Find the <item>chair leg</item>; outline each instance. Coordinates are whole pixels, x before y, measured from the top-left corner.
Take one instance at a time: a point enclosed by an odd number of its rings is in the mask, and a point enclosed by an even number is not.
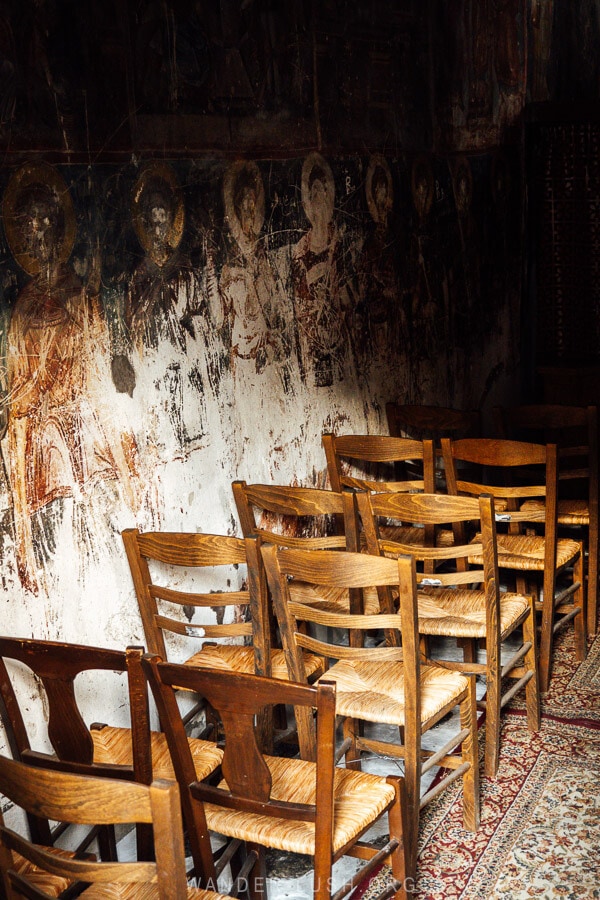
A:
[[[598,522],[594,524],[590,523],[588,534],[588,553],[587,576],[587,628],[589,635],[594,636],[597,632],[597,608],[598,586],[598,557],[599,547]]]
[[[531,646],[525,657],[525,668],[533,673],[525,688],[528,730],[538,732],[540,728],[540,706],[539,683],[537,660],[537,638],[535,600],[529,597],[530,613],[523,623],[523,637],[525,642],[529,642]]]
[[[347,717],[343,720],[343,740],[350,740],[350,745],[345,754],[345,761],[346,767],[356,771],[361,771],[361,755],[357,745],[357,736],[360,726],[358,720]]]
[[[265,848],[260,845],[248,842],[247,847],[248,853],[253,853],[256,858],[251,870],[247,878],[248,896],[250,900],[267,900],[266,873],[266,859]]]
[[[486,704],[484,770],[486,777],[495,777],[498,769],[499,759],[500,731],[501,696],[501,672],[499,648],[493,646],[490,640],[487,647],[486,686]]]
[[[544,593],[542,603],[542,616],[538,662],[538,671],[540,694],[548,693],[551,670],[551,658],[552,658],[555,610],[554,603],[555,577],[551,574],[551,578],[546,571],[544,577]]]
[[[405,786],[406,802],[406,815],[404,820],[407,824],[404,843],[405,847],[406,867],[408,872],[416,872],[420,810],[421,762],[421,747],[420,734],[413,735],[414,728],[404,728],[407,736],[407,740],[404,745]]]
[[[476,682],[475,675],[468,676],[469,685],[467,695],[460,705],[460,712],[461,728],[469,731],[462,743],[462,761],[470,764],[468,769],[463,776],[463,821],[465,829],[475,832],[478,828],[480,819],[479,782],[479,766],[477,733]]]
[[[575,642],[575,650],[577,662],[585,660],[587,653],[587,631],[586,608],[586,594],[584,576],[584,558],[583,545],[580,545],[580,552],[579,559],[575,562],[573,577],[575,581],[579,581],[580,587],[575,594],[573,599],[574,605],[580,609],[580,613],[574,618]]]
[[[478,643],[476,639],[466,638],[457,638],[457,644],[462,650],[464,663],[476,663],[477,659]]]
[[[402,885],[394,895],[394,900],[405,900],[408,891],[413,887],[416,876],[416,871],[410,869],[406,855],[405,838],[408,826],[407,821],[407,809],[405,785],[404,779],[396,777],[387,780],[394,785],[396,794],[395,801],[388,811],[389,838],[396,838],[400,841],[398,846],[392,853],[390,859],[393,878]]]
[[[331,900],[332,894],[332,859],[331,846],[321,847],[315,846],[314,867],[313,900]]]

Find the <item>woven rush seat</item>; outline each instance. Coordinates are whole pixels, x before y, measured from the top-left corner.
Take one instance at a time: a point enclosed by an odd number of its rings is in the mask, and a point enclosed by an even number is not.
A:
[[[53,875],[39,868],[18,854],[13,854],[13,870],[19,875],[25,877],[29,883],[39,890],[43,891],[50,896],[55,897],[59,897],[69,886],[71,882],[67,879],[59,875]],[[59,848],[43,848],[52,854],[65,859],[74,859],[75,853]]]
[[[94,763],[125,765],[131,766],[133,761],[131,733],[129,729],[104,726],[99,729],[92,729],[91,733],[94,746]],[[188,738],[198,780],[206,778],[221,764],[223,752],[215,743],[198,739]],[[161,732],[152,732],[150,736],[152,760],[152,772],[155,779],[175,780],[175,775],[165,734]]]
[[[255,670],[254,651],[252,647],[219,644],[218,647],[205,644],[202,650],[186,660],[185,665],[201,668],[217,669],[223,671],[253,674]],[[288,672],[283,651],[279,649],[272,649],[271,654],[272,678],[288,680]],[[312,675],[321,670],[322,666],[321,660],[317,656],[307,654],[306,661],[307,671]]]
[[[590,518],[588,501],[583,499],[559,499],[557,507],[558,509],[558,515],[557,520],[559,524],[576,526],[583,525],[589,525]],[[530,500],[523,503],[521,507],[522,510],[543,511],[545,508],[545,502],[538,500]]]
[[[424,546],[424,541],[425,529],[417,526],[405,526],[381,525],[380,532],[381,539],[411,545]],[[435,543],[437,547],[449,547],[453,545],[454,539],[453,533],[451,529],[446,529],[440,528],[436,530],[436,538]]]
[[[347,589],[327,588],[321,587],[317,590],[314,585],[297,581],[290,584],[290,594],[293,601],[329,612],[350,612],[350,607]],[[376,590],[367,588],[363,591],[364,613],[376,615],[380,611],[379,598]]]
[[[88,900],[159,900],[160,896],[157,885],[148,885],[108,883],[93,885],[80,895]],[[188,887],[183,900],[232,900],[231,897],[199,888]]]
[[[337,684],[337,714],[372,722],[403,726],[405,721],[405,671],[403,662],[377,661],[363,661],[356,659],[336,662],[327,672],[324,678]],[[421,719],[425,721],[435,716],[468,688],[468,679],[459,673],[440,668],[422,665],[420,669]]]
[[[484,591],[468,589],[467,590],[426,588],[419,591],[418,596],[419,633],[424,634],[439,635],[442,628],[444,634],[461,637],[486,638],[486,599]],[[526,612],[529,606],[529,599],[517,593],[506,592],[500,595],[500,640],[504,640],[513,627],[515,622]]]
[[[534,569],[544,570],[545,538],[541,536],[501,534],[497,536],[498,550],[498,566],[526,571]],[[556,566],[558,570],[579,554],[579,544],[575,541],[568,539],[558,539],[556,543]],[[482,563],[481,555],[469,556],[469,562],[476,565]],[[480,535],[476,535],[472,542],[476,543],[481,540]]]
[[[333,849],[335,853],[358,836],[369,822],[379,815],[393,799],[394,787],[378,776],[336,767],[334,774]],[[205,802],[205,809],[208,827],[218,833],[251,841],[258,841],[277,849],[309,855],[315,854],[314,824],[290,819],[285,820],[227,809]],[[301,760],[264,756],[272,777],[271,797],[296,803],[315,804],[315,769],[314,764]],[[224,779],[218,787],[227,789],[227,784]]]

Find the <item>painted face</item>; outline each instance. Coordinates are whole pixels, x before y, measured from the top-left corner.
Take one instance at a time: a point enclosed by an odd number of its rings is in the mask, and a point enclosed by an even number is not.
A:
[[[256,195],[254,190],[247,186],[243,191],[239,204],[239,208],[238,212],[240,224],[244,235],[248,238],[254,237],[254,231],[256,208]]]
[[[40,261],[47,262],[56,250],[57,234],[57,226],[55,212],[51,204],[42,200],[32,200],[23,213],[21,225],[24,243],[29,253]]]
[[[374,197],[375,205],[379,215],[379,219],[382,224],[386,222],[389,210],[389,202],[387,184],[382,181],[377,184]]]
[[[310,190],[310,198],[315,210],[325,206],[327,196],[327,185],[320,179],[315,179]]]
[[[150,227],[154,245],[158,247],[166,245],[168,233],[172,223],[172,218],[170,212],[164,203],[157,202],[151,207],[150,214]]]

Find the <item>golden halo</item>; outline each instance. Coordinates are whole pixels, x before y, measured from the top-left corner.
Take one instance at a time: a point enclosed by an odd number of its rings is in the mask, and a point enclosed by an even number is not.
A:
[[[452,171],[453,185],[453,189],[457,210],[459,215],[463,216],[467,214],[471,206],[473,187],[471,167],[466,157],[461,157],[457,159]]]
[[[75,241],[76,227],[75,213],[71,196],[64,179],[55,168],[45,163],[27,163],[12,175],[4,194],[2,211],[4,227],[8,243],[15,260],[30,275],[37,275],[42,267],[42,262],[35,253],[31,251],[22,227],[22,205],[26,195],[36,191],[56,207],[59,231],[55,260],[61,264],[69,258]]]
[[[420,219],[424,220],[428,214],[432,206],[434,191],[434,179],[433,172],[430,160],[426,157],[418,157],[413,163],[411,177],[411,187],[413,202],[416,210]]]
[[[171,252],[177,249],[183,235],[184,219],[184,207],[181,189],[172,168],[166,163],[154,161],[147,164],[139,175],[134,187],[132,199],[132,220],[139,241],[146,254],[159,266],[165,265],[166,260],[156,252],[152,235],[149,230],[147,219],[147,199],[154,193],[160,194],[171,208],[172,220],[166,236],[166,241]]]
[[[389,214],[393,206],[393,184],[390,170],[386,160],[381,154],[373,154],[370,159],[367,171],[365,189],[368,208],[373,220],[379,225],[381,221],[381,216],[380,211],[377,206],[373,191],[373,177],[377,169],[381,169],[385,177],[387,188],[386,212]]]
[[[308,155],[304,162],[302,170],[301,189],[302,201],[306,216],[311,223],[314,224],[315,218],[315,212],[312,201],[310,197],[310,181],[313,174],[314,170],[320,170],[323,174],[327,191],[326,207],[327,217],[327,223],[329,223],[333,217],[335,192],[333,174],[329,164],[319,152],[313,152]]]
[[[235,194],[240,183],[244,181],[255,189],[255,208],[253,228],[254,240],[258,238],[264,223],[265,199],[264,185],[260,171],[255,161],[237,160],[228,167],[223,180],[223,197],[226,220],[232,234],[245,255],[254,251],[254,241],[249,243],[248,239],[245,235],[235,207]]]

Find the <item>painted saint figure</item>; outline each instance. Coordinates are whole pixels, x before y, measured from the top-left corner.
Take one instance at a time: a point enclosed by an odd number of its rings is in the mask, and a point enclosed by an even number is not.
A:
[[[190,263],[180,249],[184,223],[183,198],[173,170],[167,164],[152,161],[142,171],[136,182],[133,195],[133,223],[145,256],[134,273],[126,316],[132,340],[140,353],[145,349],[156,349],[163,340],[186,352],[186,332],[194,337],[193,316],[199,314],[201,305]]]
[[[285,444],[291,406],[295,401],[299,376],[293,328],[293,308],[282,283],[276,258],[272,256],[262,234],[265,212],[265,193],[261,174],[255,162],[239,160],[231,164],[225,173],[223,184],[223,196],[225,215],[231,238],[229,252],[222,267],[219,280],[219,307],[216,313],[217,322],[229,351],[231,373],[236,398],[233,428],[239,440],[235,469],[238,473],[244,464],[244,436],[253,435],[252,444],[258,458],[263,458],[265,466],[275,462],[274,448]],[[257,416],[263,416],[262,428],[257,428]],[[265,471],[265,477],[271,477],[272,473]]]
[[[405,345],[408,337],[400,290],[400,275],[398,269],[398,253],[390,227],[390,218],[393,206],[393,186],[390,169],[384,157],[374,154],[369,163],[365,187],[367,203],[374,225],[364,242],[357,267],[360,299],[357,310],[360,325],[357,346],[362,368],[376,392],[383,387],[391,370],[398,361],[398,351],[400,344]]]
[[[340,235],[333,220],[334,204],[334,181],[330,166],[319,153],[311,153],[305,161],[302,172],[302,200],[305,213],[311,226],[294,247],[292,253],[292,272],[295,296],[295,313],[299,335],[302,371],[304,379],[319,387],[329,386],[344,378],[350,353],[350,342],[347,324],[348,304],[344,302],[341,282],[340,261],[341,250]]]
[[[234,241],[231,252],[222,269],[219,286],[221,300],[220,323],[228,333],[232,371],[234,376],[260,374],[271,364],[275,364],[284,393],[293,392],[289,358],[293,351],[293,342],[290,325],[291,309],[264,242],[260,237],[264,221],[264,187],[258,167],[255,162],[239,161],[232,164],[225,174],[223,191],[226,220]]]
[[[39,589],[31,518],[58,498],[82,499],[97,480],[118,479],[126,492],[130,507],[135,505],[135,495],[130,481],[133,465],[134,445],[125,434],[107,438],[101,407],[103,355],[108,353],[107,333],[97,295],[91,295],[67,262],[75,241],[75,217],[70,194],[61,176],[48,165],[27,165],[14,174],[4,196],[3,215],[7,238],[15,259],[31,277],[20,291],[10,321],[7,346],[8,424],[4,447],[12,494],[17,565],[22,584],[36,594]]]
[[[157,422],[165,411],[173,430],[163,435],[165,446],[161,452],[164,458],[185,456],[199,445],[207,430],[207,393],[209,389],[207,366],[213,351],[214,327],[209,326],[209,308],[189,258],[181,248],[185,219],[182,191],[171,165],[153,160],[143,168],[135,184],[132,201],[132,215],[134,227],[145,254],[133,275],[125,317],[132,343],[137,352],[134,367],[144,380],[154,384],[146,412]],[[147,447],[146,459],[150,459],[158,448]]]

